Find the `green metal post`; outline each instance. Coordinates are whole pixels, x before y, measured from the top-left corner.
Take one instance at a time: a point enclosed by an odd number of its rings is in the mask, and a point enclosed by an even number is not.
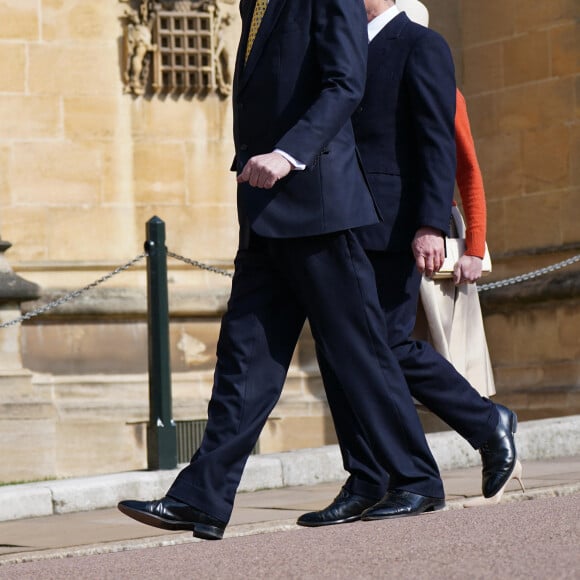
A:
[[[155,215],[147,223],[147,240],[145,244],[145,250],[147,254],[148,306],[148,349],[149,371],[149,421],[147,435],[148,469],[174,469],[177,465],[177,441],[176,428],[172,415],[171,379],[169,339],[169,318],[167,276],[167,251],[165,245],[165,223]]]

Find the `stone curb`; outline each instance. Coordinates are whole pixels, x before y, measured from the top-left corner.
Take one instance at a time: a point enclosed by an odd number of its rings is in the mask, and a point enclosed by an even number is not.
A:
[[[0,487],[0,521],[4,521],[114,507],[120,500],[128,498],[147,500],[163,496],[181,468],[179,468],[174,470],[130,472],[84,478],[49,481]],[[250,456],[238,491],[252,492],[257,490],[342,481],[346,478],[337,444],[325,447],[274,454]],[[517,437],[518,450],[521,460],[535,460],[580,455],[580,415],[568,417],[525,422],[520,424]],[[453,431],[427,434],[429,444],[441,470],[457,469],[479,465],[479,454]]]

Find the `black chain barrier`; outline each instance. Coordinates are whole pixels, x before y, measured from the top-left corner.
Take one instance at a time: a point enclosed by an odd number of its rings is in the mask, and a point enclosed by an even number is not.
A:
[[[201,262],[187,258],[178,254],[176,254],[168,250],[167,252],[167,256],[178,260],[195,267],[201,269],[208,271],[231,278],[234,276],[230,271],[205,264]]]
[[[533,279],[558,270],[580,261],[580,253],[568,259],[549,266],[520,275],[502,280],[476,286],[479,293],[482,292],[523,282]]]
[[[126,270],[145,258],[146,253],[142,253],[123,265],[84,287],[73,291],[45,305],[31,311],[13,320],[0,324],[0,329],[10,327],[50,311],[65,303],[69,302],[110,279],[120,273]]]

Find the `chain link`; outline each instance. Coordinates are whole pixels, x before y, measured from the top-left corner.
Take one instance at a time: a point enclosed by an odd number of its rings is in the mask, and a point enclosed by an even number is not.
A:
[[[480,285],[477,286],[477,291],[482,292],[519,283],[527,281],[563,268],[580,261],[580,253],[568,259],[546,267],[524,274],[502,280]]]
[[[233,274],[229,271],[222,269],[194,260],[185,257],[167,250],[167,256],[168,256],[181,261],[194,267],[232,278]]]
[[[143,259],[147,253],[142,253],[123,265],[119,267],[95,281],[82,288],[73,291],[45,305],[31,311],[13,320],[0,324],[0,329],[7,328],[25,321],[54,309],[72,300],[103,283],[120,273],[131,267]]]

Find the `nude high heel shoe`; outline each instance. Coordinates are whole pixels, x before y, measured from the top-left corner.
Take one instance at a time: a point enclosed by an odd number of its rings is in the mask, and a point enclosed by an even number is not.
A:
[[[512,479],[516,479],[521,487],[522,493],[525,493],[525,488],[522,479],[522,472],[523,470],[522,465],[519,460],[516,460],[513,470],[506,482],[495,495],[488,498],[482,496],[470,499],[463,503],[463,507],[467,508],[472,507],[478,507],[499,504],[502,498],[504,492],[508,484]]]

